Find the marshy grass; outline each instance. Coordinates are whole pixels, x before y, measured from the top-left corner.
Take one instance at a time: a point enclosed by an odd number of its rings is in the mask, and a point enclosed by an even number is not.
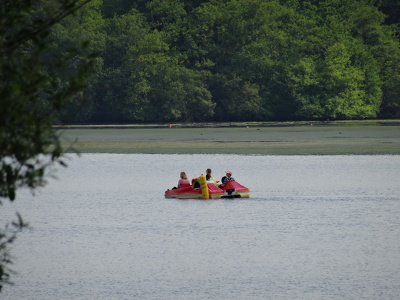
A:
[[[171,124],[123,125],[108,125],[72,126],[60,128],[64,148],[82,153],[120,153],[189,154],[251,154],[274,155],[362,155],[385,154],[400,154],[400,120],[390,120],[388,121],[352,121],[330,122],[298,122],[268,123],[221,123]]]

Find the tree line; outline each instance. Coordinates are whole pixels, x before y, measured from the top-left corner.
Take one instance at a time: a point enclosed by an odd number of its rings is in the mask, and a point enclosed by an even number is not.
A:
[[[101,123],[130,122],[197,121],[264,121],[273,120],[394,118],[400,116],[400,57],[398,17],[399,7],[396,1],[344,0],[309,1],[287,0],[151,0],[102,0],[93,0],[74,16],[67,19],[53,30],[51,37],[55,53],[62,53],[71,44],[86,41],[90,42],[88,50],[98,52],[96,68],[90,87],[79,97],[74,99],[68,109],[63,111],[61,118],[64,122]],[[80,106],[84,98],[90,100],[85,107]]]

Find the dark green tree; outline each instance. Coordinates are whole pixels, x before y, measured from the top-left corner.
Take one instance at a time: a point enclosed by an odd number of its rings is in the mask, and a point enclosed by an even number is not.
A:
[[[379,9],[381,11],[387,16],[385,20],[385,24],[389,25],[396,24],[400,24],[400,0],[379,0],[375,1],[375,4]]]
[[[146,75],[144,73],[140,73],[141,63],[135,64],[138,54],[142,49],[148,53],[153,51],[145,46],[161,51],[166,47],[165,43],[161,40],[157,31],[151,32],[149,26],[146,22],[144,17],[138,11],[133,9],[127,13],[120,15],[116,15],[112,18],[106,20],[105,29],[107,36],[105,49],[102,55],[104,62],[99,78],[95,86],[95,93],[93,101],[93,111],[91,120],[97,123],[106,122],[124,122],[141,121],[145,120],[144,111],[148,105],[144,96],[148,88],[145,81],[141,79]],[[140,95],[134,98],[132,94]]]
[[[64,67],[75,57],[73,52],[69,51],[69,55],[53,56],[46,55],[50,48],[48,38],[52,28],[58,23],[86,4],[89,0],[76,1],[12,0],[3,0],[0,6],[0,163],[0,205],[7,199],[13,201],[16,197],[17,190],[24,187],[34,189],[45,184],[46,171],[48,167],[57,163],[64,165],[62,150],[58,134],[52,125],[58,113],[68,99],[86,87],[85,82],[92,70],[93,62],[90,56],[82,57],[74,63],[75,67],[73,71],[65,73]],[[9,252],[9,246],[15,238],[17,231],[24,227],[24,223],[19,216],[17,221],[11,223],[0,231],[0,289],[10,281],[12,258]],[[85,45],[76,45],[79,49]],[[58,78],[63,78],[62,83]]]
[[[76,73],[79,66],[79,62],[95,53],[98,55],[93,58],[93,73],[88,81],[89,85],[81,94],[80,92],[67,100],[60,114],[60,123],[81,123],[89,120],[93,112],[94,104],[92,100],[95,96],[94,84],[97,82],[103,67],[103,56],[107,37],[104,28],[105,22],[101,15],[102,0],[92,0],[90,2],[74,13],[73,18],[65,18],[53,27],[47,39],[49,48],[44,54],[46,58],[51,60],[54,57],[63,57],[69,61],[64,67],[64,72],[52,75],[57,76],[60,82],[68,82],[66,76]],[[84,47],[77,49],[76,45],[86,45]],[[73,59],[68,58],[73,52]]]

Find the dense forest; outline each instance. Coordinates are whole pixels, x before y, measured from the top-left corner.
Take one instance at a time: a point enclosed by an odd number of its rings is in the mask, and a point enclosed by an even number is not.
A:
[[[69,50],[74,44],[89,42],[84,52],[75,54],[82,57],[94,51],[97,55],[95,69],[88,88],[78,97],[74,97],[59,118],[65,123],[115,123],[148,122],[313,120],[385,118],[400,118],[400,1],[344,0],[306,1],[290,0],[93,0],[71,16],[55,26],[48,38],[52,46],[43,56],[71,55]],[[75,68],[72,60],[70,68]]]

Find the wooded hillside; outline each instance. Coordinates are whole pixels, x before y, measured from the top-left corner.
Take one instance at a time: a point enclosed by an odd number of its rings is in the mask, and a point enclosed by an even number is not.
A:
[[[90,41],[87,51],[96,51],[98,55],[96,71],[90,86],[82,96],[74,99],[62,116],[63,122],[101,123],[196,121],[245,121],[355,119],[400,117],[400,84],[399,1],[362,1],[328,0],[324,1],[272,0],[151,0],[93,0],[72,17],[56,27],[51,37],[55,53],[62,53],[73,43]],[[89,100],[85,106],[81,107],[83,99]]]

